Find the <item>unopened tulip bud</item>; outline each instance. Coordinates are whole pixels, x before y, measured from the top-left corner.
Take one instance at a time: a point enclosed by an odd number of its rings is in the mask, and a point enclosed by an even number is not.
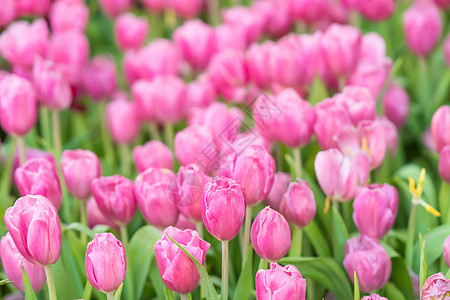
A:
[[[10,234],[8,233],[0,240],[0,256],[3,268],[5,273],[8,278],[16,288],[23,292],[25,291],[23,281],[23,275],[22,268],[25,270],[35,293],[41,290],[45,286],[46,278],[44,267],[42,266],[31,263],[22,256],[16,246]]]
[[[442,149],[439,155],[439,165],[438,170],[439,168],[439,173],[442,179],[447,182],[450,183],[450,145],[448,145],[443,148]]]
[[[16,184],[22,196],[31,195],[41,195],[46,197],[58,210],[61,205],[62,194],[59,177],[57,173],[56,166],[52,162],[45,158],[34,158],[29,160],[23,165],[15,170],[14,176]]]
[[[104,215],[113,222],[121,226],[129,223],[134,216],[136,209],[136,202],[133,190],[133,182],[129,179],[119,175],[113,175],[115,176],[104,177],[100,177],[93,180],[91,187],[94,198],[98,206]]]
[[[197,232],[189,229],[183,230],[170,226],[164,230],[163,234],[161,239],[157,241],[154,248],[156,260],[161,278],[166,287],[173,291],[182,294],[191,293],[197,286],[199,282],[200,276],[194,263],[169,237],[169,236],[179,243],[186,250],[198,260],[201,264],[205,264],[206,253],[210,246],[210,244],[200,238]]]
[[[280,211],[280,207],[282,199],[283,194],[287,191],[288,187],[288,185],[291,181],[291,175],[288,173],[280,172],[276,172],[274,175],[274,182],[272,186],[271,190],[267,196],[265,201],[270,207],[278,211]]]
[[[269,207],[267,207],[260,211],[253,222],[251,229],[251,243],[257,254],[263,259],[269,261],[278,261],[287,254],[291,246],[291,234],[288,223],[282,215]]]
[[[76,150],[66,150],[62,153],[61,164],[62,171],[66,187],[73,196],[80,200],[87,201],[91,195],[91,185],[93,180],[101,176],[102,170],[100,162],[96,154],[88,150],[78,149]]]
[[[383,98],[383,105],[386,117],[391,121],[397,126],[400,127],[404,125],[408,116],[409,112],[410,100],[409,96],[405,89],[400,86],[395,84],[391,84],[385,94]]]
[[[202,218],[206,228],[211,235],[222,241],[228,241],[233,239],[238,233],[243,223],[246,210],[245,199],[245,193],[239,183],[226,177],[218,176],[213,181],[206,184],[203,189],[201,206]]]
[[[140,47],[144,43],[149,31],[149,26],[147,21],[143,18],[138,17],[131,13],[124,13],[118,17],[115,21],[114,27],[116,40],[119,46],[123,49],[132,49]]]
[[[125,279],[127,267],[125,250],[121,242],[112,233],[101,233],[95,235],[94,239],[88,244],[85,259],[85,264],[86,274],[89,281],[93,288],[106,294],[111,294],[116,291]]]
[[[136,146],[133,150],[133,158],[137,171],[140,173],[151,167],[154,168],[163,168],[171,170],[173,167],[173,155],[171,151],[165,144],[161,142],[156,140],[152,140],[143,145]]]
[[[103,12],[107,15],[111,17],[115,17],[127,10],[132,6],[133,2],[132,0],[99,0],[99,3]]]
[[[257,300],[274,299],[278,299],[282,300],[295,299],[304,300],[306,293],[306,281],[296,267],[292,265],[288,265],[283,267],[275,262],[272,262],[269,270],[260,270],[257,272],[255,281]]]
[[[86,91],[92,98],[94,100],[98,101],[105,100],[113,96],[117,89],[117,79],[116,68],[115,63],[112,57],[104,55],[105,56],[98,56],[94,57],[90,63],[85,66],[81,75],[82,84]]]
[[[395,9],[395,0],[377,0],[375,1],[359,1],[359,9],[362,14],[367,18],[372,21],[380,21],[389,18],[393,13]]]
[[[282,197],[280,209],[281,212],[291,224],[294,224],[299,227],[305,227],[311,222],[314,217],[316,213],[316,204],[313,193],[310,188],[308,183],[304,180],[300,180],[297,182],[293,182],[289,184],[289,187]]]
[[[75,30],[84,31],[89,20],[89,9],[84,0],[58,0],[53,3],[50,10],[49,15],[50,24],[53,31],[63,31],[75,29]]]
[[[140,123],[137,110],[135,104],[123,98],[116,98],[116,99],[108,103],[106,111],[106,117],[109,130],[114,141],[119,144],[129,144],[136,138],[139,133]]]
[[[435,112],[432,118],[431,123],[431,132],[436,148],[437,152],[440,152],[446,145],[450,145],[450,135],[448,134],[450,131],[450,105],[443,105]]]
[[[59,258],[62,239],[61,226],[57,211],[53,204],[49,200],[43,196],[37,195],[36,196],[28,195],[18,199],[13,206],[6,210],[4,218],[6,227],[19,251],[23,257],[31,263],[46,266],[54,264]]]
[[[421,290],[420,299],[426,300],[431,299],[441,299],[446,300],[450,292],[450,280],[446,278],[441,272],[434,274],[427,278]]]
[[[376,239],[361,235],[361,236],[352,238],[347,241],[345,249],[345,253],[344,266],[352,282],[354,281],[354,272],[356,272],[360,290],[364,292],[369,292],[383,287],[387,282],[391,274],[392,265],[389,255]]]

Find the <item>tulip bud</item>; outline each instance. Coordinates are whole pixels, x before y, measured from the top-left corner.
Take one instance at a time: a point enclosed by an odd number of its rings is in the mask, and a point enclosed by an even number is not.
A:
[[[445,61],[448,67],[449,65],[450,67],[450,34],[448,34],[444,41],[443,46],[443,52]]]
[[[130,144],[137,136],[139,134],[140,124],[137,111],[134,103],[122,98],[117,98],[107,104],[106,117],[109,130],[114,141],[119,144]]]
[[[94,198],[92,196],[86,204],[87,218],[89,228],[93,229],[95,226],[100,225],[106,225],[112,228],[114,228],[114,230],[119,231],[120,229],[118,226],[109,219],[105,217],[99,208]]]
[[[210,25],[206,24],[199,20],[191,20],[186,22],[174,31],[173,36],[174,41],[184,60],[190,64],[194,70],[203,70],[208,64],[216,50],[215,35],[214,30]]]
[[[351,281],[354,282],[354,271],[358,279],[359,286],[361,291],[366,293],[383,287],[387,282],[391,274],[391,261],[389,255],[376,239],[375,239],[361,235],[361,236],[352,238],[347,241],[345,249],[345,253],[344,266]]]
[[[125,279],[127,266],[126,263],[126,255],[125,250],[120,240],[110,233],[95,234],[94,239],[88,244],[85,259],[85,267],[87,277],[92,287],[106,294],[111,294],[116,291]]]
[[[35,60],[33,68],[33,82],[41,104],[51,109],[58,110],[68,109],[72,101],[72,91],[69,83],[64,76],[60,67],[51,61],[45,60],[39,58]]]
[[[5,273],[8,278],[16,288],[23,292],[25,291],[23,282],[22,267],[26,272],[32,287],[35,293],[41,290],[45,286],[46,278],[44,267],[42,266],[31,263],[22,256],[16,246],[10,234],[8,233],[0,240],[0,255],[3,268]]]
[[[275,262],[272,262],[269,270],[262,269],[257,272],[255,282],[257,298],[258,300],[271,299],[281,299],[279,300],[295,299],[304,300],[306,292],[306,281],[296,267],[292,265],[288,265],[284,267],[281,266]]]
[[[442,149],[439,155],[439,173],[442,179],[447,182],[450,183],[450,145],[448,145],[443,148]]]
[[[251,243],[257,254],[263,259],[267,261],[278,261],[287,254],[291,246],[291,234],[288,223],[282,215],[269,207],[267,207],[260,211],[253,222],[251,229]]]
[[[262,89],[270,87],[271,81],[271,72],[267,72],[267,64],[271,57],[272,52],[275,47],[275,43],[271,41],[266,41],[261,44],[255,43],[250,46],[246,53],[246,65],[248,70],[249,80],[253,83],[258,87]]]
[[[7,25],[15,19],[17,15],[17,4],[15,0],[4,0],[2,4],[2,9],[0,12],[0,27],[3,27]]]
[[[103,12],[110,17],[115,17],[119,15],[123,12],[127,10],[132,6],[133,2],[132,0],[99,0],[99,3]]]
[[[217,42],[217,48],[218,52],[229,49],[234,50],[241,51],[245,51],[246,47],[246,38],[244,34],[243,30],[238,30],[233,26],[225,24],[222,24],[215,27],[215,31]]]
[[[281,212],[291,224],[294,224],[299,227],[305,227],[311,222],[315,215],[316,211],[316,204],[313,193],[310,188],[308,183],[304,180],[298,180],[298,182],[290,182],[288,190],[283,194],[280,209]]]
[[[434,142],[435,143],[437,152],[440,152],[446,145],[450,145],[450,135],[448,134],[450,131],[450,105],[443,105],[435,112],[432,118],[431,123],[431,131]]]
[[[143,18],[138,17],[131,13],[124,13],[118,17],[115,21],[114,28],[116,40],[119,46],[123,49],[132,49],[140,47],[145,41],[147,37],[149,30],[149,26],[147,21]]]
[[[333,98],[336,102],[340,103],[344,106],[347,111],[351,121],[355,127],[360,121],[367,120],[374,120],[376,113],[376,102],[367,88],[358,86],[351,86],[351,85],[344,88],[341,94],[336,94]]]
[[[386,115],[389,120],[393,122],[396,126],[400,127],[404,125],[408,116],[409,112],[410,101],[409,96],[405,89],[395,84],[391,84],[385,94],[383,98],[383,107]]]
[[[359,9],[362,14],[368,19],[372,21],[380,21],[389,18],[393,13],[395,9],[395,4],[394,0],[377,0],[373,1],[359,1]]]
[[[143,145],[136,146],[133,150],[133,158],[136,168],[136,170],[140,173],[151,167],[154,168],[158,168],[173,169],[173,155],[171,151],[165,144],[161,142],[156,140],[152,140]]]
[[[372,184],[367,186],[358,188],[356,194],[355,200],[353,204],[354,210],[353,215],[353,219],[357,228],[362,234],[370,237],[379,239],[385,235],[392,227],[394,223],[398,208],[398,195],[396,189],[392,186],[388,184]]]
[[[364,296],[364,297],[360,299],[362,300],[388,300],[387,298],[379,296],[378,294],[373,294],[369,296]]]
[[[38,56],[45,57],[47,48],[49,32],[45,20],[41,19],[37,19],[31,23],[24,21],[16,21],[11,24],[7,28],[0,36],[0,53],[10,64],[28,68],[32,67],[34,61]],[[2,11],[3,9],[3,2],[2,4]]]
[[[100,177],[93,180],[91,185],[92,193],[97,204],[104,216],[116,224],[122,226],[128,224],[132,219],[136,210],[136,202],[133,191],[133,182],[129,179],[119,175],[113,175],[115,176],[104,177]]]
[[[446,300],[450,291],[450,280],[446,278],[441,272],[434,274],[427,278],[423,286],[421,291],[421,295],[420,299],[441,299]]]
[[[200,276],[194,263],[168,236],[172,238],[181,245],[202,264],[204,264],[207,250],[210,248],[210,244],[200,238],[197,232],[189,229],[183,231],[177,228],[170,226],[164,230],[163,234],[161,239],[157,241],[154,248],[156,260],[163,283],[171,290],[181,294],[186,294],[191,292],[197,287]]]
[[[414,52],[416,55],[424,57],[429,55],[439,40],[442,30],[442,21],[437,6],[430,0],[419,0],[414,2],[405,12],[403,16],[403,25],[407,44],[413,53]]]
[[[29,160],[23,165],[15,170],[14,176],[16,184],[22,196],[31,195],[41,195],[46,197],[58,210],[61,204],[62,196],[60,182],[55,165],[47,159],[43,158],[34,158]]]
[[[205,76],[199,76],[195,81],[191,81],[187,86],[187,93],[186,98],[187,106],[192,107],[207,107],[213,104],[217,104],[220,102],[215,102],[217,94],[214,86],[210,80]]]
[[[84,0],[58,0],[53,3],[50,9],[49,16],[51,27],[53,31],[63,31],[75,29],[75,30],[84,31],[89,20],[89,9]]]
[[[83,86],[88,94],[95,100],[98,101],[105,100],[113,96],[117,89],[117,77],[115,64],[113,58],[105,55],[101,56],[94,57],[90,63],[86,65],[81,76],[81,79]]]
[[[46,266],[54,264],[59,258],[62,239],[61,226],[57,211],[53,204],[49,200],[43,196],[37,195],[36,196],[28,195],[18,199],[13,206],[6,210],[4,218],[5,224],[17,248],[22,256],[31,263]]]
[[[10,134],[22,136],[32,129],[36,122],[37,116],[37,103],[35,91],[33,87],[29,81],[12,74],[3,78],[0,82],[0,123],[4,131]]]
[[[62,153],[61,164],[62,172],[67,189],[74,197],[80,200],[87,201],[91,195],[91,184],[94,179],[101,176],[102,170],[100,162],[96,154],[88,150],[78,149],[76,150],[66,150]]]
[[[276,172],[274,175],[274,182],[270,191],[266,198],[266,203],[272,208],[278,211],[280,211],[280,207],[282,199],[283,194],[287,191],[288,187],[288,185],[291,181],[291,175],[288,173],[280,172]]]
[[[142,75],[140,78],[150,80],[157,75],[177,75],[180,67],[181,59],[180,55],[175,45],[172,41],[164,39],[156,39],[143,48],[140,49],[138,53],[138,64],[137,68]]]
[[[245,202],[245,193],[239,183],[231,179],[222,176],[218,176],[204,186],[202,194],[201,207],[203,221],[209,233],[219,240],[224,241],[232,240],[238,233],[243,223],[246,209]]]

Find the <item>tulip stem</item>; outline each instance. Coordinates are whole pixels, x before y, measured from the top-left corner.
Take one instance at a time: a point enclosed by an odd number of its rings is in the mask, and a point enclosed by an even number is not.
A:
[[[172,123],[168,122],[166,122],[164,128],[165,140],[168,147],[173,151],[174,149],[174,127]]]
[[[23,136],[15,136],[16,141],[16,145],[19,156],[20,167],[21,166],[26,162],[26,147],[25,140]]]
[[[244,265],[245,258],[247,257],[248,247],[249,249],[250,237],[250,230],[252,218],[252,207],[247,205],[246,209],[244,233],[244,236],[242,248],[242,265]]]
[[[127,246],[128,244],[128,239],[127,226],[125,225],[121,225],[120,228],[121,237],[123,245],[125,250],[128,250]]]
[[[51,137],[50,125],[49,121],[48,112],[48,108],[41,106],[40,109],[40,114],[39,118],[40,124],[41,134],[48,145],[50,145],[52,144]]]
[[[121,144],[119,145],[121,156],[120,154],[121,162],[121,167],[122,175],[126,177],[130,176],[131,166],[131,159],[130,152],[131,152],[128,144]]]
[[[221,295],[221,299],[223,300],[227,300],[228,298],[228,277],[229,277],[228,273],[229,267],[228,256],[228,246],[229,242],[227,241],[222,241],[222,278]]]
[[[293,228],[293,233],[292,242],[289,254],[289,256],[294,257],[300,257],[302,253],[302,240],[303,232],[302,228],[295,226]]]
[[[301,151],[301,147],[299,147],[294,149],[293,148],[294,164],[295,174],[297,178],[302,178],[302,166]]]
[[[106,109],[106,101],[103,101],[99,103],[99,117],[101,134],[104,151],[105,158],[110,167],[112,167],[114,163],[114,157],[113,146],[112,141],[107,128],[105,115]]]
[[[10,197],[11,180],[12,178],[11,174],[12,168],[14,162],[15,150],[15,144],[14,146],[15,140],[11,141],[6,163],[3,165],[2,169],[2,173],[0,189],[0,193],[1,199],[5,199],[5,201],[1,207],[2,209],[6,209],[6,207],[8,207],[13,204],[9,202],[11,198]]]
[[[52,118],[52,128],[53,134],[54,150],[54,154],[57,161],[58,169],[60,164],[60,159],[62,150],[60,124],[60,120],[59,111],[55,110],[51,110]]]
[[[158,127],[156,123],[150,123],[149,126],[149,130],[151,137],[151,139],[156,140],[161,140],[161,137],[159,132]]]
[[[443,214],[442,218],[443,222],[443,224],[446,224],[450,225],[450,184],[442,180],[441,186],[439,194],[439,200],[440,210]]]
[[[51,265],[43,267],[45,268],[45,270],[49,294],[49,300],[56,300],[57,298],[56,291],[55,287],[53,274],[52,270]]]
[[[114,300],[114,293],[110,293],[106,294],[107,298],[107,300]]]
[[[189,298],[187,294],[180,294],[180,300],[188,300]]]
[[[407,266],[412,266],[413,260],[413,250],[415,235],[415,228],[417,209],[418,204],[416,204],[414,200],[412,203],[408,224],[407,238],[406,251],[406,260]]]
[[[431,107],[428,89],[428,82],[427,65],[426,58],[424,57],[419,57],[418,62],[419,66],[418,67],[419,71],[418,72],[420,81],[419,88],[419,96],[420,100],[422,103],[423,110],[425,114],[425,120],[428,125],[431,115],[430,109]]]

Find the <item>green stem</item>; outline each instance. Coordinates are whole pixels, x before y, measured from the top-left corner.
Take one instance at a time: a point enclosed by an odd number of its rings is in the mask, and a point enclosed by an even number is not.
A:
[[[87,227],[87,220],[86,203],[83,201],[79,201],[80,213],[80,223]],[[82,232],[81,231],[80,235],[83,245],[87,244],[87,236]]]
[[[52,270],[51,265],[44,267],[46,275],[48,288],[49,294],[49,300],[57,300],[57,298],[54,280],[53,274]]]
[[[425,120],[428,124],[431,117],[431,114],[430,109],[432,105],[430,104],[431,100],[429,97],[428,88],[428,84],[427,63],[425,58],[423,57],[419,57],[418,61],[419,65],[419,71],[418,69],[419,79],[419,98],[422,103],[422,108],[425,114]]]
[[[165,141],[169,148],[173,151],[174,149],[174,127],[172,123],[168,122],[169,123],[166,123],[164,127]]]
[[[110,293],[106,294],[107,298],[107,300],[114,300],[114,293]]]
[[[289,256],[294,257],[300,257],[302,253],[302,240],[303,232],[302,228],[295,226],[293,228],[293,234],[291,247],[289,252]]]
[[[121,166],[122,175],[126,177],[128,177],[130,176],[131,168],[131,153],[130,146],[127,144],[120,144],[119,146],[120,150]]]
[[[284,166],[284,160],[282,144],[280,143],[279,143],[275,145],[276,161],[276,165],[279,171],[282,171]]]
[[[228,241],[222,241],[222,278],[221,295],[221,299],[223,300],[227,300],[228,298],[228,277],[229,277],[228,273],[229,267],[228,256]]]
[[[293,149],[294,163],[294,165],[297,179],[298,178],[302,178],[302,165],[301,152],[301,148],[299,147]]]
[[[51,133],[49,119],[48,114],[49,112],[47,107],[41,106],[40,109],[40,117],[39,115],[40,124],[41,134],[46,143],[48,143],[48,146],[52,144],[51,137]]]
[[[152,138],[150,139],[157,140],[161,141],[161,137],[159,132],[158,127],[156,123],[150,123],[149,126],[148,126],[151,137]]]
[[[245,220],[244,229],[244,236],[242,248],[242,266],[244,263],[245,259],[247,256],[250,240],[250,230],[252,218],[252,207],[247,205],[246,210]]]
[[[124,245],[125,250],[128,250],[127,246],[128,244],[128,239],[127,226],[125,225],[121,225],[120,227],[120,231],[123,247]]]
[[[14,136],[14,137],[16,141],[16,146],[18,151],[19,157],[20,166],[22,166],[26,161],[26,147],[25,140],[24,136]]]
[[[57,165],[59,166],[60,165],[60,161],[62,149],[61,136],[61,130],[60,132],[61,127],[60,122],[59,111],[55,110],[51,110],[52,118],[52,125],[54,148],[54,154],[57,161]]]
[[[413,249],[415,237],[415,228],[417,209],[418,204],[415,204],[413,199],[409,217],[407,233],[406,255],[406,260],[407,266],[411,267],[413,262]]]
[[[103,101],[99,103],[99,117],[101,134],[104,151],[105,158],[110,167],[112,167],[114,163],[114,153],[112,141],[107,127],[105,114],[106,112],[106,101]]]
[[[10,206],[13,203],[9,203],[10,195],[12,166],[14,161],[15,147],[15,143],[14,138],[10,143],[10,145],[6,163],[3,167],[2,169],[3,171],[1,181],[0,191],[1,199],[5,199],[6,203],[2,202],[2,210],[3,210]]]
[[[440,211],[443,215],[442,216],[442,223],[450,225],[450,184],[442,180],[442,181],[439,194],[439,207]]]

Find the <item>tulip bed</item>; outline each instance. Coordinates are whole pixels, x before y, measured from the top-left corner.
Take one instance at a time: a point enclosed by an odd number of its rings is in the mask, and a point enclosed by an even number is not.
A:
[[[0,226],[0,299],[223,299],[449,300],[450,292],[450,0],[0,0],[0,134],[1,142],[0,208],[3,221]]]

